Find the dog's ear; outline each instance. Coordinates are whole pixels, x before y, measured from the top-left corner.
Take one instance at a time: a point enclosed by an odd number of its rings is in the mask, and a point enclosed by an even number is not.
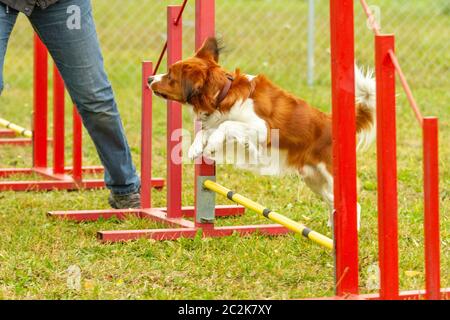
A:
[[[183,98],[187,103],[191,103],[191,98],[199,93],[201,88],[203,87],[205,81],[206,75],[204,71],[200,69],[194,68],[188,65],[183,67],[182,73],[181,86],[183,94]]]
[[[193,96],[197,93],[197,91],[194,86],[194,84],[192,80],[186,77],[184,78],[183,78],[181,83],[183,95],[183,100],[187,103],[191,103],[191,100]]]
[[[208,37],[205,41],[200,49],[196,52],[196,57],[207,60],[212,60],[216,62],[216,64],[219,60],[219,57],[220,53],[223,48],[220,44],[217,38],[213,37]]]

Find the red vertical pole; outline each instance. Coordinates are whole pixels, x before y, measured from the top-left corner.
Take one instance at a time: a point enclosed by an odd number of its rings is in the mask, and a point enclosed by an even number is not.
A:
[[[354,12],[352,0],[330,0],[331,52],[332,82],[333,157],[334,179],[334,209],[335,277],[337,295],[352,294],[358,294],[358,247],[356,203],[357,199],[356,178],[356,132],[354,66]]]
[[[195,29],[196,27],[195,36],[195,47],[197,51],[206,39],[207,38],[215,35],[215,0],[196,0],[195,7]],[[215,164],[211,164],[211,160],[207,164],[203,158],[201,162],[195,165],[195,184],[197,184],[198,176],[215,176],[216,169]],[[200,223],[196,222],[197,224],[202,226],[202,228],[212,228],[213,224]],[[201,122],[197,121],[195,123],[195,132],[198,132],[201,128]],[[195,203],[195,210],[197,213],[198,203]],[[194,190],[198,190],[196,186]],[[197,196],[194,198],[197,200]]]
[[[430,300],[436,300],[440,299],[440,239],[439,216],[439,178],[438,155],[438,119],[433,117],[425,117],[423,123],[423,136],[424,178],[424,208],[425,252],[425,267],[426,289],[426,298]]]
[[[48,107],[47,103],[48,93],[48,63],[47,58],[48,54],[45,46],[36,34],[34,36],[34,104],[33,127],[33,166],[41,168],[47,167],[47,129]]]
[[[54,63],[53,70],[53,172],[56,174],[64,174],[64,161],[65,127],[64,121],[65,117],[64,111],[65,107],[65,103],[64,99],[65,89],[63,80],[58,70],[56,65]]]
[[[141,129],[141,204],[142,208],[151,208],[151,181],[152,143],[152,93],[147,83],[148,78],[152,75],[152,62],[144,61],[142,64],[142,84],[141,89],[142,99],[141,104],[142,108]]]
[[[397,173],[396,150],[396,111],[395,88],[395,68],[390,58],[389,51],[394,51],[394,35],[377,35],[375,39],[376,61],[377,116],[377,165],[378,187],[378,213],[379,245],[380,289],[380,299],[397,299],[399,292],[398,257],[398,228],[397,205]]]
[[[72,176],[74,180],[80,182],[82,179],[82,123],[81,118],[79,114],[75,105],[73,107],[73,144],[72,148],[73,162],[73,167]]]
[[[181,147],[182,110],[180,102],[168,101],[167,104],[167,190],[167,216],[170,218],[177,218],[182,217],[181,203],[182,185],[182,174]],[[181,6],[168,6],[167,11],[167,59],[168,67],[178,61],[182,60],[182,18],[180,17],[177,24],[174,23],[181,9]]]

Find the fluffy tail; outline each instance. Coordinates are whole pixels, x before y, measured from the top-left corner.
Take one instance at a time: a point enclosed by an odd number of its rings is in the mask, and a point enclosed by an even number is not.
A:
[[[356,113],[357,145],[357,150],[365,150],[374,141],[376,132],[375,119],[376,97],[376,87],[375,80],[373,76],[373,71],[368,69],[365,73],[359,67],[355,65],[355,81],[356,89],[355,87]]]

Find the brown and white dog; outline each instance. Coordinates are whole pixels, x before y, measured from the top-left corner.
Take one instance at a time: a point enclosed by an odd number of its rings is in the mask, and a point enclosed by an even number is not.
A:
[[[224,143],[231,140],[244,145],[253,157],[274,157],[273,142],[270,132],[277,131],[277,165],[269,167],[272,174],[281,174],[294,171],[298,173],[309,187],[329,204],[332,211],[333,203],[333,191],[332,140],[331,117],[272,83],[268,78],[262,75],[254,76],[244,75],[238,70],[230,74],[218,64],[220,50],[216,38],[209,38],[193,57],[178,62],[169,67],[168,73],[149,77],[149,84],[156,95],[166,99],[177,101],[191,106],[196,116],[202,123],[202,129],[197,134],[188,154],[192,160],[202,155],[213,159],[217,151],[223,148]],[[374,137],[375,83],[371,73],[364,74],[355,66],[356,84],[356,100],[355,104],[357,116],[358,149],[370,144]],[[263,174],[263,166],[259,167],[256,160],[256,165],[240,166]],[[359,226],[360,207],[358,204],[358,228]],[[267,174],[267,162],[261,161],[264,165]]]

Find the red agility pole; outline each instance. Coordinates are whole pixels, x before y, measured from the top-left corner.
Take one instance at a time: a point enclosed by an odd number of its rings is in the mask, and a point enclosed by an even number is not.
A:
[[[180,103],[168,100],[167,105],[167,162],[167,213],[170,218],[182,218],[182,206],[181,202],[182,188],[182,165],[181,140],[182,118],[182,107]],[[182,18],[181,14],[184,7],[174,6],[167,6],[167,25],[170,26],[167,31],[167,63],[168,67],[178,61],[182,60]]]
[[[145,80],[152,75],[152,62],[142,62],[141,100],[142,116],[141,121],[141,206],[144,208],[151,208],[151,190],[152,146],[152,93],[149,89]]]
[[[333,150],[334,186],[334,230],[336,295],[358,294],[358,258],[356,178],[356,142],[355,138],[356,132],[354,62],[353,0],[330,0],[331,51],[332,86]]]
[[[389,55],[389,51],[394,49],[394,37],[391,35],[379,35],[375,37],[376,63],[377,116],[377,155],[378,197],[379,258],[380,276],[380,297],[383,299],[394,299],[398,298],[399,283],[398,276],[398,233],[397,204],[397,176],[396,131],[395,70]]]
[[[47,167],[47,117],[48,107],[47,103],[48,99],[48,54],[46,48],[37,35],[34,35],[34,99],[33,103],[34,107],[33,114],[33,166],[37,168],[43,168]]]
[[[439,170],[438,165],[439,161],[438,156],[438,119],[434,117],[427,117],[423,119],[423,156],[424,162],[423,166],[424,186],[424,221],[425,253],[425,269],[426,291],[426,298],[435,300],[440,299],[440,239],[439,216]]]
[[[64,132],[65,126],[64,122],[65,116],[65,92],[64,83],[62,78],[55,64],[53,67],[53,90],[54,94],[53,101],[53,138],[54,136],[53,145],[53,172],[56,174],[64,174],[64,163],[65,149]]]
[[[73,138],[72,151],[73,159],[72,164],[73,162],[72,175],[74,180],[79,184],[82,180],[83,171],[82,162],[82,121],[80,116],[75,105],[74,104],[72,113],[73,133]]]
[[[196,1],[195,4],[196,8],[195,12],[196,16],[195,25],[196,29],[195,36],[195,47],[197,51],[206,39],[215,35],[215,0],[206,0],[204,1]],[[195,183],[195,198],[196,206],[195,204],[196,211],[195,215],[196,219],[196,225],[205,229],[214,230],[213,220],[209,221],[200,218],[201,212],[198,212],[200,203],[204,195],[201,191],[201,187],[202,181],[200,181],[201,177],[215,177],[216,173],[216,168],[213,161],[201,157],[196,161],[195,168],[195,175],[194,179]],[[201,128],[201,122],[194,119],[194,127],[195,135]]]

